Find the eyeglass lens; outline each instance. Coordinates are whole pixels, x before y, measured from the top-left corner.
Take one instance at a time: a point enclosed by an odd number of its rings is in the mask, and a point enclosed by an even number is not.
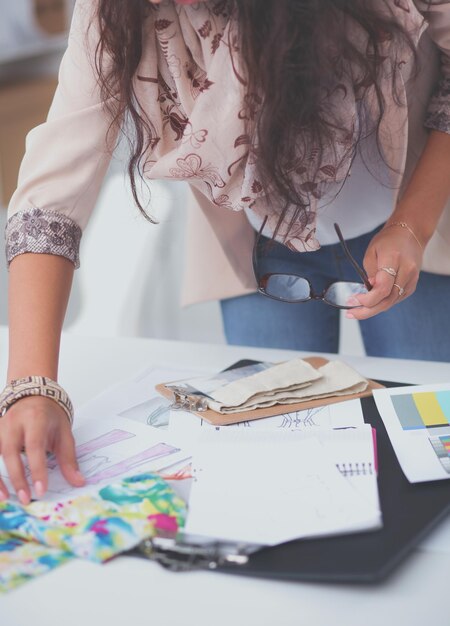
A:
[[[269,276],[265,285],[265,292],[271,296],[283,300],[288,300],[301,302],[310,299],[310,283],[306,279],[294,275],[282,274],[273,274]]]
[[[361,305],[351,302],[354,296],[368,293],[367,287],[362,283],[341,281],[333,283],[327,288],[323,296],[324,301],[335,306],[343,308],[356,308]]]

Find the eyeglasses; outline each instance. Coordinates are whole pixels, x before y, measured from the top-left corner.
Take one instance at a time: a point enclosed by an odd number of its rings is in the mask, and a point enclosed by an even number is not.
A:
[[[358,308],[359,304],[349,304],[350,299],[356,295],[368,293],[372,288],[366,272],[356,261],[352,255],[343,237],[339,225],[335,223],[334,227],[346,257],[356,271],[362,282],[340,281],[331,283],[321,294],[315,293],[309,280],[300,275],[289,273],[266,273],[261,276],[259,246],[263,230],[267,220],[266,216],[257,235],[253,249],[253,269],[259,292],[264,295],[273,299],[290,303],[299,303],[314,300],[321,300],[334,307],[341,309],[347,309]]]

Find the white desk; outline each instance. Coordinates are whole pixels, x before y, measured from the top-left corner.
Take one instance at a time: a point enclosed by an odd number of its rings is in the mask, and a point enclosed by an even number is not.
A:
[[[368,586],[293,583],[253,579],[206,572],[173,574],[152,563],[137,558],[121,557],[108,565],[100,566],[78,560],[37,579],[0,598],[0,626],[50,626],[62,624],[66,626],[104,624],[114,626],[163,625],[227,626],[231,624],[257,626],[377,626],[381,624],[417,626],[428,623],[447,624],[449,619],[445,604],[450,576],[449,555],[417,549],[386,583],[376,586]],[[89,339],[65,335],[62,346],[60,378],[78,406],[106,387],[152,364],[221,368],[240,358],[260,358],[273,359],[292,358],[294,352],[209,346],[151,340],[121,339]],[[450,381],[450,364],[347,357],[347,361],[367,376],[420,383]],[[4,379],[6,366],[6,332],[0,328],[0,378]]]

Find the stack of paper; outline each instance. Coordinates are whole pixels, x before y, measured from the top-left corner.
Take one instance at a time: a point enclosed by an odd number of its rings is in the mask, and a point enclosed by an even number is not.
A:
[[[381,527],[381,514],[379,506],[371,428],[367,425],[355,431],[325,431],[310,433],[234,429],[204,430],[194,450],[193,462],[195,479],[191,491],[186,531],[191,534],[211,536],[224,540],[271,545],[299,538],[359,531]]]
[[[168,379],[167,372],[152,370],[120,385],[91,402],[84,410],[84,425],[74,431],[78,461],[87,481],[85,489],[75,491],[64,481],[53,458],[49,460],[49,499],[62,500],[114,481],[122,476],[150,471],[174,474],[177,479],[190,475],[185,469],[192,453],[195,478],[189,504],[188,531],[192,534],[260,544],[272,544],[297,538],[375,528],[381,525],[371,428],[364,425],[359,399],[220,428],[211,425],[191,413],[166,411],[166,405],[155,407],[154,381]],[[183,485],[183,497],[188,498],[189,480],[176,480],[174,486]],[[114,407],[122,417],[112,417]],[[164,411],[164,420],[153,418]],[[0,473],[6,478],[6,470],[0,466]]]

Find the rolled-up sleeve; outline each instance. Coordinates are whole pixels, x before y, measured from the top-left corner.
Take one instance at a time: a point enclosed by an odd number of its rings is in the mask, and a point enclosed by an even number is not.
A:
[[[441,75],[429,103],[425,121],[425,126],[430,129],[438,130],[443,132],[450,133],[450,2],[447,0],[414,0],[417,7],[424,16],[428,23],[428,31],[432,39],[439,49],[441,56]]]
[[[81,234],[87,223],[94,206],[111,157],[112,151],[117,135],[110,127],[111,120],[102,103],[95,68],[95,52],[98,41],[98,31],[96,17],[96,2],[92,0],[77,0],[70,31],[68,47],[61,64],[58,85],[46,122],[32,130],[27,136],[26,151],[20,169],[17,188],[10,202],[5,233],[7,264],[16,256],[23,253],[44,253],[64,256],[78,266]]]

